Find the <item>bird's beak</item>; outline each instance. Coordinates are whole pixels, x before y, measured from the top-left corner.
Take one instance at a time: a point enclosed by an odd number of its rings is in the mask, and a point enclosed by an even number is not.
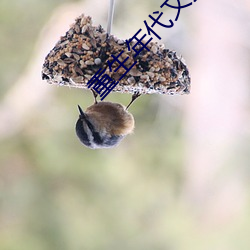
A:
[[[79,105],[78,104],[78,109],[80,114],[80,118],[86,118],[85,114]]]

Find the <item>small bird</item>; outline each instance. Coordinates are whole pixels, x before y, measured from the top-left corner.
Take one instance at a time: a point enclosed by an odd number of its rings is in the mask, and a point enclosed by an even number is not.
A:
[[[132,99],[127,108],[122,105],[118,103],[106,102],[97,102],[96,98],[97,94],[92,90],[95,99],[95,103],[86,109],[85,113],[79,105],[78,106],[79,112],[80,114],[75,127],[77,136],[83,144],[87,147],[92,149],[105,148],[110,148],[118,145],[121,140],[127,135],[132,133],[134,128],[134,119],[131,113],[127,111],[128,108],[140,94],[136,93],[132,96]]]

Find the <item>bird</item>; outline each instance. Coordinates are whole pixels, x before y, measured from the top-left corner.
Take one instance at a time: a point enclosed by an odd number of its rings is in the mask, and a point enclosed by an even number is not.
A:
[[[133,94],[131,102],[125,108],[122,104],[104,101],[98,102],[96,98],[99,95],[92,90],[95,100],[94,104],[87,108],[84,112],[78,104],[79,116],[75,126],[76,134],[83,145],[91,149],[110,148],[117,146],[127,135],[132,133],[134,129],[135,123],[133,115],[128,111],[129,106],[141,95],[137,92]]]

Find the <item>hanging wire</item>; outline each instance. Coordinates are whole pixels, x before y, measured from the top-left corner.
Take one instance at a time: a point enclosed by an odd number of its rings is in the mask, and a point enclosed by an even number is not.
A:
[[[109,8],[108,17],[107,32],[109,34],[111,34],[112,28],[113,19],[114,11],[115,4],[115,0],[110,0],[110,4]]]

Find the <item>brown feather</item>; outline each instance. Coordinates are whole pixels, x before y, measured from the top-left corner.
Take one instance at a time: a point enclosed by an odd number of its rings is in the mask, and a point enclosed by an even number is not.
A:
[[[87,108],[85,113],[89,118],[98,131],[106,131],[112,135],[126,135],[132,133],[134,128],[134,119],[132,115],[127,111],[123,105],[117,103],[105,102],[99,102]]]

